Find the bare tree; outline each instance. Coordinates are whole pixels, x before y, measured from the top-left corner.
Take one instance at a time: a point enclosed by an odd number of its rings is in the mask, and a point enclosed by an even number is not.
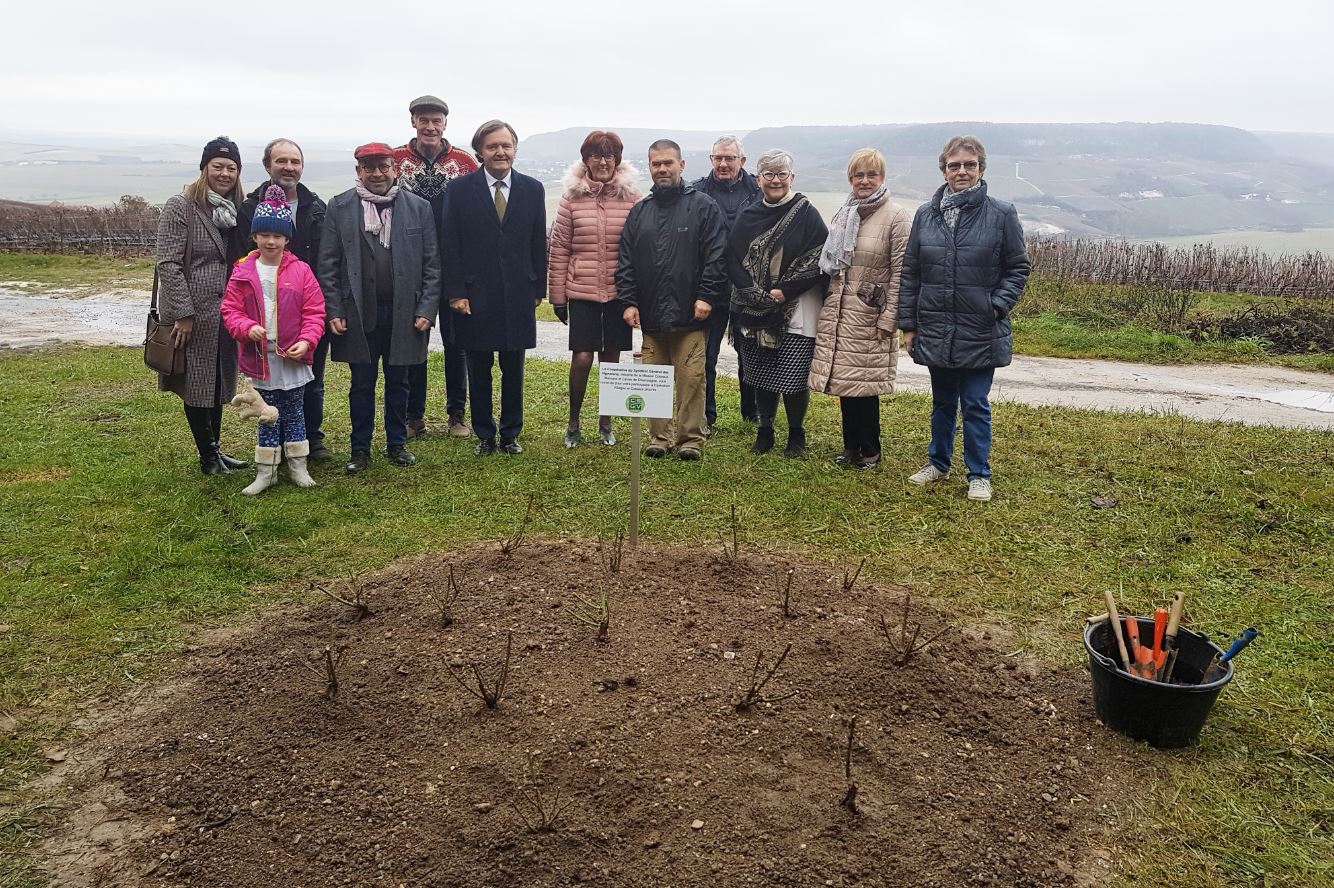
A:
[[[346,652],[346,647],[339,647],[336,656],[331,646],[326,645],[323,650],[321,660],[322,668],[314,666],[304,660],[300,661],[303,666],[324,682],[323,696],[330,701],[336,700],[340,687],[338,671]]]
[[[510,806],[522,821],[529,832],[541,834],[555,831],[559,819],[569,806],[569,800],[562,800],[559,784],[549,793],[544,791],[544,782],[532,752],[527,752],[523,781],[514,798],[509,801]]]
[[[850,574],[845,567],[842,580],[842,592],[846,594],[850,593],[861,574],[867,559],[863,556],[855,571]]]
[[[598,544],[599,552],[603,562],[604,571],[610,573],[619,573],[623,564],[625,536],[625,528],[619,528],[615,536],[609,543],[600,535]]]
[[[582,599],[573,611],[574,617],[581,622],[597,627],[595,641],[601,643],[608,642],[610,610],[610,598],[604,586],[599,586],[597,594],[593,599]]]
[[[352,622],[358,622],[374,614],[369,605],[369,593],[360,576],[356,574],[350,574],[344,581],[345,590],[343,595],[337,594],[322,586],[315,586],[319,591],[329,598],[349,608],[352,612]]]
[[[844,762],[844,770],[846,786],[846,791],[839,805],[855,815],[860,813],[857,803],[858,787],[852,779],[851,760],[854,743],[855,730],[858,716],[854,715],[849,720]]]
[[[796,616],[790,605],[790,598],[791,590],[794,578],[795,570],[789,567],[785,572],[785,579],[780,601],[781,601],[782,613],[785,618],[791,618]],[[780,577],[784,576],[780,573]]]
[[[446,584],[443,589],[433,588],[430,594],[434,603],[441,613],[441,628],[447,628],[454,623],[453,607],[461,594],[461,587],[456,579],[454,565],[449,564]]]
[[[501,540],[499,544],[500,551],[502,558],[508,558],[527,541],[527,532],[534,510],[536,494],[530,493],[527,499],[527,504],[522,518],[511,536]]]
[[[734,563],[740,560],[740,534],[736,503],[732,502],[730,509],[730,548],[727,540],[720,531],[719,537],[724,557],[728,562]]]

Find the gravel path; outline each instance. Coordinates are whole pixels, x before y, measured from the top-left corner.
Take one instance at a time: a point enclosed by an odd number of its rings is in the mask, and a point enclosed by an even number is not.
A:
[[[1170,412],[1201,419],[1334,430],[1334,376],[1262,365],[1147,365],[1116,362],[1016,356],[1012,365],[998,372],[992,399],[1104,410]],[[147,292],[124,290],[85,296],[61,292],[27,293],[12,287],[0,287],[0,348],[26,349],[65,342],[137,346],[142,343]],[[565,328],[554,321],[538,324],[538,346],[533,355],[554,360],[568,360]],[[929,389],[926,370],[903,358],[898,366],[902,390],[924,392]],[[719,372],[736,375],[736,353],[724,346]],[[440,342],[434,338],[431,348],[439,350]]]

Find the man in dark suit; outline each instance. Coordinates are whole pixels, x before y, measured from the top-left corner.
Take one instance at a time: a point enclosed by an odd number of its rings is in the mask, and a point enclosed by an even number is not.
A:
[[[385,389],[384,420],[388,459],[397,466],[411,466],[417,459],[406,447],[407,431],[408,369],[426,359],[430,329],[437,315],[440,296],[440,265],[437,236],[430,203],[397,186],[393,150],[383,143],[370,143],[355,150],[357,185],[329,201],[320,243],[318,278],[326,300],[332,360],[350,364],[351,457],[345,468],[349,474],[359,473],[369,465],[371,439],[374,432],[375,392],[380,366],[383,362]]]
[[[479,440],[474,452],[480,456],[495,452],[497,430],[500,450],[511,455],[523,452],[518,440],[523,421],[523,379],[525,351],[536,346],[535,310],[546,294],[547,250],[544,189],[539,181],[512,170],[518,139],[512,127],[499,119],[481,124],[471,142],[482,169],[454,180],[445,192],[441,242],[443,293],[453,311],[453,341],[467,352],[473,430]],[[497,353],[502,374],[500,419],[498,428],[493,408],[491,369]]]

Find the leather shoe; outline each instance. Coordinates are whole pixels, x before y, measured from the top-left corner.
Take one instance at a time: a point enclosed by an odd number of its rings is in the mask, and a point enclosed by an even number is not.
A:
[[[873,469],[879,466],[881,459],[880,453],[868,456],[864,456],[855,463],[856,469],[866,470]]]
[[[324,462],[331,461],[334,456],[333,452],[321,442],[310,444],[309,459],[319,462]]]
[[[428,432],[427,426],[423,418],[416,418],[406,420],[406,430],[407,438],[411,438],[425,436]]]
[[[357,474],[363,471],[369,466],[371,459],[370,451],[362,450],[353,450],[351,454],[350,458],[345,467],[345,472],[350,475]]]
[[[840,467],[847,468],[852,467],[859,458],[859,451],[855,449],[845,449],[833,459],[834,464]]]
[[[650,445],[644,450],[643,455],[650,458],[662,458],[666,456],[667,452],[666,448],[659,445]]]
[[[510,440],[501,442],[500,447],[501,452],[511,455],[517,455],[523,453],[523,448],[517,440],[512,439]]]
[[[702,452],[694,448],[680,448],[677,453],[678,458],[685,461],[698,461],[702,459]]]
[[[210,476],[227,474],[230,472],[219,459],[216,452],[200,456],[200,470],[203,475]]]
[[[474,450],[475,455],[480,457],[490,455],[495,453],[496,448],[494,440],[489,439],[485,439],[479,441]]]
[[[390,445],[387,449],[387,456],[389,461],[393,464],[400,467],[406,467],[414,465],[417,461],[416,456],[412,453],[403,445]]]

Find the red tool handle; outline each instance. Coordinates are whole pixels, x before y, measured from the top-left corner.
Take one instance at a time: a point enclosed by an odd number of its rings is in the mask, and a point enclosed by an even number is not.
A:
[[[1163,644],[1168,618],[1168,609],[1157,607],[1154,614],[1154,638],[1152,652],[1152,658],[1155,668],[1155,677],[1165,664],[1166,654]]]

